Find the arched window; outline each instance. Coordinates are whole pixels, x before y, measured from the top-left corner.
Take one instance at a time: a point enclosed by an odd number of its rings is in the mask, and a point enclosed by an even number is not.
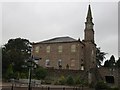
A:
[[[62,46],[58,46],[58,52],[62,52]]]
[[[58,66],[60,70],[62,67],[62,60],[60,58],[58,61]]]
[[[75,65],[75,60],[71,60],[71,67],[74,67]]]
[[[81,64],[81,70],[84,70],[84,64]]]
[[[46,68],[47,67],[50,66],[50,60],[48,58],[45,63]]]
[[[71,45],[71,52],[76,52],[76,45]]]
[[[81,59],[81,70],[84,70],[84,61],[85,60]]]
[[[50,51],[50,46],[47,46],[46,48],[46,52],[49,53]]]
[[[36,46],[35,49],[35,53],[39,53],[39,46]]]

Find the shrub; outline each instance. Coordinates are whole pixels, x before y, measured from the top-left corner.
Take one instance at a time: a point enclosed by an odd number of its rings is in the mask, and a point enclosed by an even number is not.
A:
[[[22,79],[27,78],[25,73],[20,73],[20,78],[24,78]]]
[[[81,81],[80,77],[77,77],[75,80],[75,84],[78,85],[82,84],[81,83]]]
[[[35,75],[38,80],[42,79],[46,79],[45,78],[47,75],[47,70],[41,67],[37,68],[35,71]]]
[[[102,82],[97,82],[97,84],[95,86],[95,90],[109,89],[107,88],[109,87],[105,84],[107,83],[105,83],[101,81]]]
[[[74,85],[74,78],[73,80],[72,76],[68,76],[66,82],[68,85]]]
[[[94,88],[95,87],[95,83],[93,82],[92,81],[89,85],[90,88]]]
[[[120,90],[119,88],[115,87],[114,88],[110,88],[110,90]]]
[[[54,80],[54,85],[59,85],[59,81],[57,79],[55,82]]]
[[[66,81],[65,77],[63,76],[61,76],[58,81],[60,83],[58,84],[65,85]]]

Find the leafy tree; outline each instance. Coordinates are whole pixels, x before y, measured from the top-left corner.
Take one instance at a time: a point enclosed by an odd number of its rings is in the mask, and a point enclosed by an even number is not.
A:
[[[115,57],[112,55],[110,58],[109,62],[110,66],[110,67],[114,67],[115,65]]]
[[[109,61],[107,59],[104,64],[104,67],[109,67],[110,65]]]
[[[2,68],[3,74],[5,74],[7,69],[11,63],[13,66],[13,71],[16,72],[21,72],[25,70],[22,68],[22,66],[25,62],[26,58],[27,60],[31,53],[31,46],[29,40],[25,39],[17,38],[16,39],[12,39],[8,40],[8,43],[3,46],[2,49]]]
[[[8,67],[7,72],[6,70],[6,75],[5,75],[7,79],[14,78],[13,67],[13,65],[11,63]]]
[[[97,66],[100,67],[101,65],[101,64],[105,58],[105,56],[107,53],[101,51],[99,46],[96,50],[96,58]]]
[[[7,53],[4,47],[2,49],[2,73],[3,75],[1,76],[5,76],[5,74],[7,70],[8,69],[11,62],[10,61]]]
[[[41,67],[38,67],[35,71],[35,76],[38,80],[42,79],[46,79],[45,78],[47,75],[47,70]]]
[[[0,46],[0,73],[2,73],[2,48]],[[2,78],[2,74],[0,74],[0,79],[1,77],[0,81]]]
[[[105,67],[111,67],[111,68],[115,67],[115,63],[116,65],[115,61],[115,57],[112,55],[109,60],[105,61],[104,66]]]
[[[119,67],[120,67],[120,56],[116,63],[116,66]]]

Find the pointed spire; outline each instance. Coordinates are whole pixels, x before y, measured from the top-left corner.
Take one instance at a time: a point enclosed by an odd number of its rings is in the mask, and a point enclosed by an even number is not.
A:
[[[87,18],[92,18],[91,8],[90,4],[88,8]]]
[[[91,7],[89,3],[88,9],[87,16],[85,24],[85,41],[90,41],[94,42],[94,28],[93,30],[94,23],[92,21],[92,16]]]
[[[88,11],[87,16],[86,20],[87,18],[87,22],[92,22],[92,16],[91,7],[89,3]]]

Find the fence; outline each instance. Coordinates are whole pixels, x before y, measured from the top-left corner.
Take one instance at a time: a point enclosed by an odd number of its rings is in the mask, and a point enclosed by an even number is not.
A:
[[[32,87],[32,90],[95,90],[93,89],[92,89],[84,87],[83,88],[81,87]],[[28,90],[28,87],[14,87],[13,90]],[[11,87],[3,87],[2,90],[12,90]]]

